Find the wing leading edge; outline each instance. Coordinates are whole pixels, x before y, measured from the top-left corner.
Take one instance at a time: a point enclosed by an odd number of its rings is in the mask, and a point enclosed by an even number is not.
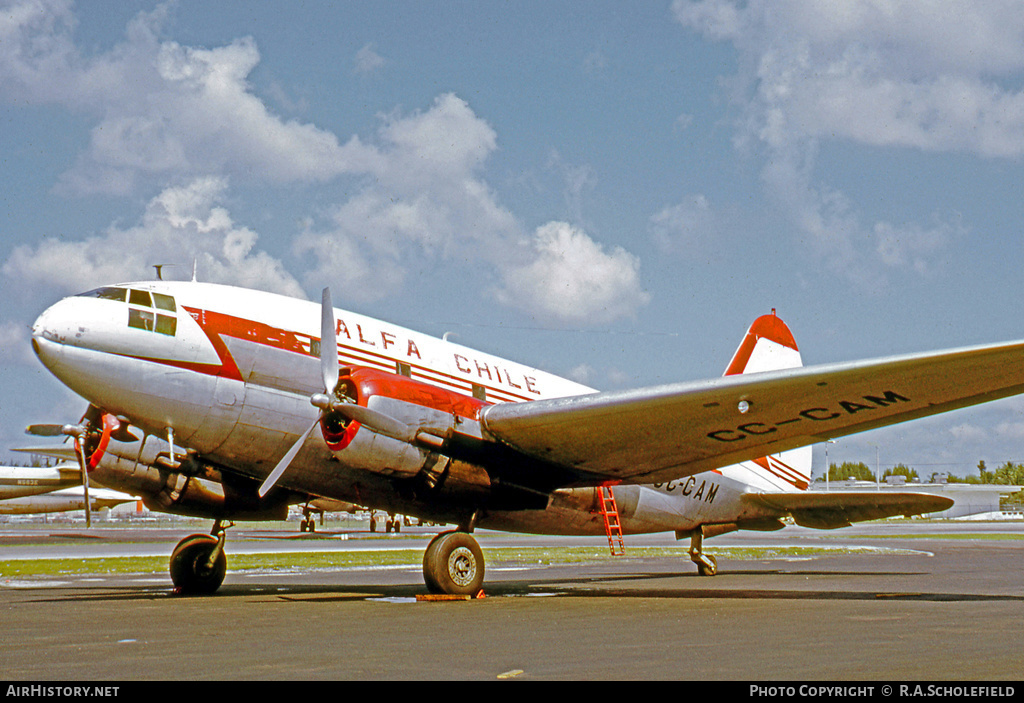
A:
[[[728,376],[707,381],[486,407],[482,415],[482,426],[489,437],[527,456],[557,464],[579,473],[582,481],[592,481],[595,475],[603,479],[631,483],[663,482],[818,442],[1024,393],[1024,341],[1015,342],[871,360]]]

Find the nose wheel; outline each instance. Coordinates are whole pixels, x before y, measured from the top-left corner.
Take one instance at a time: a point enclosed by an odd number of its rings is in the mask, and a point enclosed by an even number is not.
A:
[[[217,591],[225,578],[227,561],[224,550],[225,532],[218,522],[214,529],[214,534],[193,534],[180,541],[173,551],[170,560],[170,575],[175,588],[175,593],[182,595],[208,595]]]
[[[423,567],[424,579],[429,591],[436,594],[463,595],[476,596],[481,589],[484,576],[484,561],[482,552],[476,540],[466,532],[452,531],[442,533],[433,539],[424,554]]]

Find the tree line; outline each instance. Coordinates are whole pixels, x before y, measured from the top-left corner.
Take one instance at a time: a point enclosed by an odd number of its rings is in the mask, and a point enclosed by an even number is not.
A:
[[[1024,464],[1020,463],[1006,462],[992,471],[988,469],[985,460],[978,463],[978,475],[970,475],[966,477],[947,475],[946,480],[950,483],[983,484],[1016,485],[1024,485]],[[876,480],[875,472],[864,462],[844,462],[840,464],[829,464],[827,481],[841,481],[853,478],[857,480],[872,481]],[[891,476],[903,476],[908,482],[919,480],[918,471],[902,463],[883,471],[882,481]],[[933,472],[926,480],[933,481],[939,476]],[[824,477],[818,481],[825,481]]]

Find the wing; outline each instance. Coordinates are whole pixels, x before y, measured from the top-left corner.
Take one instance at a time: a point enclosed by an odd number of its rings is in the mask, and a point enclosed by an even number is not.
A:
[[[50,447],[35,447],[13,448],[12,451],[44,456],[64,461],[78,461],[77,453],[73,446],[67,444]],[[80,473],[79,469],[75,468],[75,473]]]
[[[480,421],[487,436],[525,455],[564,467],[579,476],[581,483],[598,479],[635,483],[662,482],[850,434],[920,418],[1024,392],[1024,341],[867,361],[746,374],[701,382],[486,407]]]
[[[882,519],[901,515],[906,517],[945,510],[953,506],[954,501],[947,497],[924,493],[878,491],[880,492],[808,492],[758,493],[744,495],[742,500],[764,506],[790,515],[799,526],[821,529],[832,529],[850,526],[854,522]]]

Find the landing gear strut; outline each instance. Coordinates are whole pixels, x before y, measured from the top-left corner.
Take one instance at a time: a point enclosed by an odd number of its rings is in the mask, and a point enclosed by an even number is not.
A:
[[[704,554],[702,548],[703,536],[703,532],[702,528],[697,528],[691,532],[691,542],[689,550],[690,558],[697,566],[699,574],[703,576],[713,576],[717,574],[717,562],[714,556]]]
[[[308,532],[312,533],[316,531],[316,520],[313,514],[315,512],[319,512],[322,525],[324,511],[313,509],[308,503],[302,507],[303,514],[303,518],[300,523],[300,532]]]
[[[226,531],[219,519],[215,524],[211,534],[193,534],[181,540],[175,548],[170,558],[170,574],[176,593],[183,595],[208,595],[213,593],[221,586],[226,574],[226,556],[224,550]]]
[[[429,591],[436,594],[465,595],[476,596],[481,589],[484,576],[484,561],[482,552],[476,540],[468,532],[456,531],[448,531],[440,534],[431,541],[424,555],[423,566],[424,579]]]

